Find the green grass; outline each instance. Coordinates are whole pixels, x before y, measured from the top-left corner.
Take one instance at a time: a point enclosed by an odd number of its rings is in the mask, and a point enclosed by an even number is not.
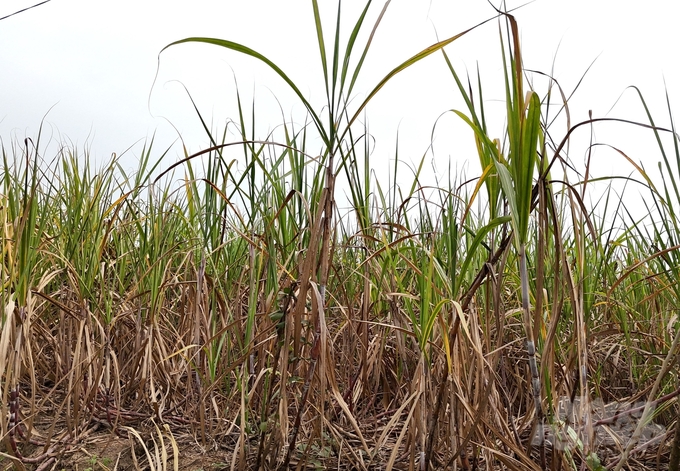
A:
[[[522,65],[519,28],[510,14],[498,15],[506,111],[506,129],[488,129],[480,78],[462,78],[443,50],[471,30],[441,41],[399,64],[354,105],[355,85],[370,52],[371,38],[359,45],[360,33],[380,27],[367,24],[369,1],[342,44],[340,5],[335,25],[322,25],[317,1],[312,2],[326,95],[324,107],[315,110],[281,67],[247,46],[216,38],[188,38],[167,47],[191,43],[222,47],[268,64],[293,90],[309,112],[305,126],[283,121],[269,136],[255,135],[256,109],[237,102],[237,141],[226,140],[231,132],[211,130],[196,108],[212,146],[169,165],[169,154],[147,144],[133,173],[125,172],[117,158],[95,167],[87,154],[66,146],[55,158],[44,157],[40,141],[12,142],[2,149],[1,197],[3,310],[0,343],[2,417],[19,408],[15,430],[2,421],[3,451],[30,466],[68,459],[56,454],[65,441],[87,446],[95,427],[130,437],[137,468],[172,462],[190,442],[223,451],[222,461],[240,469],[281,469],[300,465],[354,469],[437,469],[474,462],[496,469],[601,469],[669,460],[671,436],[643,450],[644,423],[649,417],[670,429],[678,417],[677,393],[679,220],[680,143],[674,131],[658,127],[650,114],[619,126],[643,126],[657,138],[662,181],[654,183],[641,165],[627,184],[648,193],[649,217],[636,221],[602,176],[580,178],[566,150],[571,134],[586,124],[576,124],[563,136],[554,134],[551,94],[529,88]],[[405,168],[396,149],[388,180],[375,172],[369,133],[357,120],[366,106],[390,79],[431,54],[441,54],[467,107],[453,112],[470,127],[481,164],[472,179],[450,170],[433,186],[421,182],[427,156],[417,162],[410,186],[398,186]],[[580,396],[584,414],[589,400],[647,402],[634,438],[612,452],[583,423],[567,424],[557,414],[562,400]],[[589,207],[587,195],[595,185],[605,186],[603,198]],[[555,447],[557,434],[567,437],[571,427],[579,438]],[[351,207],[343,211],[338,203],[342,191]],[[566,100],[556,116],[569,109]]]

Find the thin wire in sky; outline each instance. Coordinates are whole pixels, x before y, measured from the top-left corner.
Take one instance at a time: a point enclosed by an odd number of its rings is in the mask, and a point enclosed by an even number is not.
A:
[[[52,0],[45,0],[41,2],[26,8],[22,9],[10,14],[0,18],[0,22],[1,21],[10,17],[26,11],[41,5],[47,3]]]

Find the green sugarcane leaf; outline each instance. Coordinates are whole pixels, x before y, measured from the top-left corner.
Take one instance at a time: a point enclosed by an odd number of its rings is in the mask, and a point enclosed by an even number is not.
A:
[[[510,209],[510,215],[514,230],[515,238],[518,245],[520,241],[518,238],[519,231],[518,230],[521,221],[519,217],[519,211],[515,189],[512,176],[510,172],[506,167],[506,166],[496,160],[494,160],[501,184],[502,189]]]
[[[170,43],[161,50],[159,54],[171,47],[179,44],[195,42],[215,45],[229,49],[255,58],[265,63],[285,81],[302,102],[312,118],[324,142],[330,147],[330,142],[321,120],[295,83],[285,74],[281,68],[265,56],[254,50],[248,47],[235,42],[215,38],[197,37],[190,37]]]
[[[421,351],[425,351],[426,346],[429,340],[434,327],[434,325],[442,309],[442,307],[450,301],[449,299],[443,299],[438,302],[425,320],[423,328],[421,332],[420,341],[420,345]]]
[[[520,159],[516,162],[515,187],[518,209],[518,217],[520,222],[519,233],[520,243],[526,243],[531,209],[531,198],[533,186],[533,177],[537,156],[537,147],[540,130],[540,101],[536,92],[530,92],[528,101],[529,105],[526,119],[524,121],[522,131],[522,144],[519,155]]]
[[[470,264],[475,254],[478,247],[491,230],[501,225],[511,221],[511,217],[507,216],[504,216],[496,218],[480,229],[478,231],[468,249],[465,260],[461,266],[460,273],[458,277],[459,282],[464,279]],[[459,286],[455,286],[454,294],[456,294]]]

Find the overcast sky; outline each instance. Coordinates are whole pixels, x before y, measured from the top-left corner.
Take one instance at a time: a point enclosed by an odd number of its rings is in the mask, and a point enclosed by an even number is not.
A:
[[[303,108],[278,77],[257,61],[212,45],[178,45],[158,55],[168,43],[191,36],[215,37],[239,42],[261,52],[283,68],[319,109],[323,106],[323,85],[310,1],[295,0],[195,1],[153,0],[55,0],[0,22],[0,135],[6,147],[13,138],[34,137],[44,117],[47,137],[91,148],[91,158],[101,161],[155,134],[158,155],[181,135],[190,153],[201,149],[208,143],[183,86],[188,89],[206,118],[219,130],[230,119],[237,119],[235,80],[249,110],[255,95],[258,127],[263,136],[282,121],[281,109],[288,119],[304,122]],[[680,39],[678,2],[667,0],[644,2],[619,0],[536,0],[515,12],[522,35],[525,68],[553,74],[569,95],[591,63],[595,63],[571,101],[572,122],[585,120],[590,109],[596,118],[605,116],[644,120],[643,110],[629,85],[639,85],[661,125],[666,123],[664,79],[675,110],[680,109],[680,72],[677,51]],[[372,159],[376,166],[393,158],[399,131],[400,158],[414,162],[428,150],[435,121],[443,114],[434,132],[434,153],[440,168],[450,159],[470,162],[469,173],[478,174],[472,136],[448,110],[464,107],[439,53],[400,75],[378,95],[367,111],[367,119],[377,142]],[[452,36],[494,15],[494,10],[483,0],[393,0],[379,29],[355,93],[358,102],[392,67],[441,38]],[[497,22],[489,22],[446,48],[462,76],[479,66],[485,82],[485,98],[497,135],[503,131],[503,85]],[[653,139],[627,128],[604,125],[595,129],[597,140],[626,148],[635,160],[652,164],[660,158],[653,150]],[[600,157],[601,172],[633,170],[609,153]],[[0,4],[0,17],[31,5],[37,0],[3,0]],[[327,35],[332,34],[336,2],[322,0]],[[352,24],[364,1],[344,1],[345,25]],[[376,1],[367,24],[372,25],[384,3]],[[583,163],[584,148],[574,150],[572,158]],[[174,162],[183,153],[178,146],[167,157]],[[128,155],[133,165],[138,146]],[[524,2],[511,2],[510,9]],[[587,143],[587,130],[581,134]]]

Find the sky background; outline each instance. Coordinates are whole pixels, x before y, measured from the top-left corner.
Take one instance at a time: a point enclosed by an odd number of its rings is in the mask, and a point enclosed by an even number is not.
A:
[[[190,92],[203,115],[217,131],[237,118],[236,85],[248,110],[254,97],[258,133],[263,138],[285,119],[301,124],[306,120],[302,106],[275,74],[255,60],[215,46],[192,44],[175,46],[158,55],[168,43],[191,36],[215,37],[245,44],[278,63],[319,110],[324,105],[324,91],[310,1],[291,0],[208,1],[138,0],[54,0],[44,5],[0,21],[0,138],[7,149],[13,141],[36,136],[43,122],[43,142],[49,139],[51,147],[68,142],[79,149],[88,148],[91,161],[104,163],[112,153],[120,154],[132,146],[123,161],[132,168],[144,142],[155,135],[155,156],[176,143],[166,157],[169,165],[183,155],[178,136],[191,153],[206,147],[208,141],[185,90]],[[680,69],[676,55],[680,37],[677,21],[680,11],[677,1],[647,1],[573,0],[537,0],[514,12],[520,27],[525,68],[553,74],[567,95],[571,94],[588,68],[593,64],[570,102],[572,124],[587,119],[589,109],[595,117],[616,117],[645,121],[644,111],[631,85],[639,86],[660,126],[669,124],[665,92],[667,86],[672,108],[680,110]],[[470,175],[480,174],[471,133],[449,110],[465,109],[440,53],[433,55],[396,77],[369,105],[365,117],[376,142],[371,160],[376,170],[394,158],[398,136],[400,159],[416,163],[429,150],[439,171],[446,169],[450,161]],[[355,92],[358,104],[380,79],[396,65],[436,41],[461,32],[495,15],[487,1],[419,0],[393,0],[382,21]],[[497,22],[491,21],[452,43],[446,50],[461,75],[480,69],[493,136],[501,137],[504,119],[503,78]],[[605,124],[595,128],[595,141],[610,143],[626,151],[632,159],[653,168],[660,157],[651,134],[628,126]],[[611,151],[598,150],[593,169],[601,175],[612,173],[627,175],[634,169]],[[584,128],[575,138],[570,152],[575,164],[583,164],[590,132]],[[344,27],[352,25],[364,2],[346,0],[343,4]],[[3,0],[0,4],[0,17],[34,4],[34,0]],[[327,36],[332,35],[336,2],[321,1]],[[366,24],[373,25],[384,3],[375,1]],[[566,123],[559,121],[552,133],[559,139],[566,131]],[[545,90],[546,80],[532,75],[538,90]],[[509,9],[524,2],[508,2]]]

